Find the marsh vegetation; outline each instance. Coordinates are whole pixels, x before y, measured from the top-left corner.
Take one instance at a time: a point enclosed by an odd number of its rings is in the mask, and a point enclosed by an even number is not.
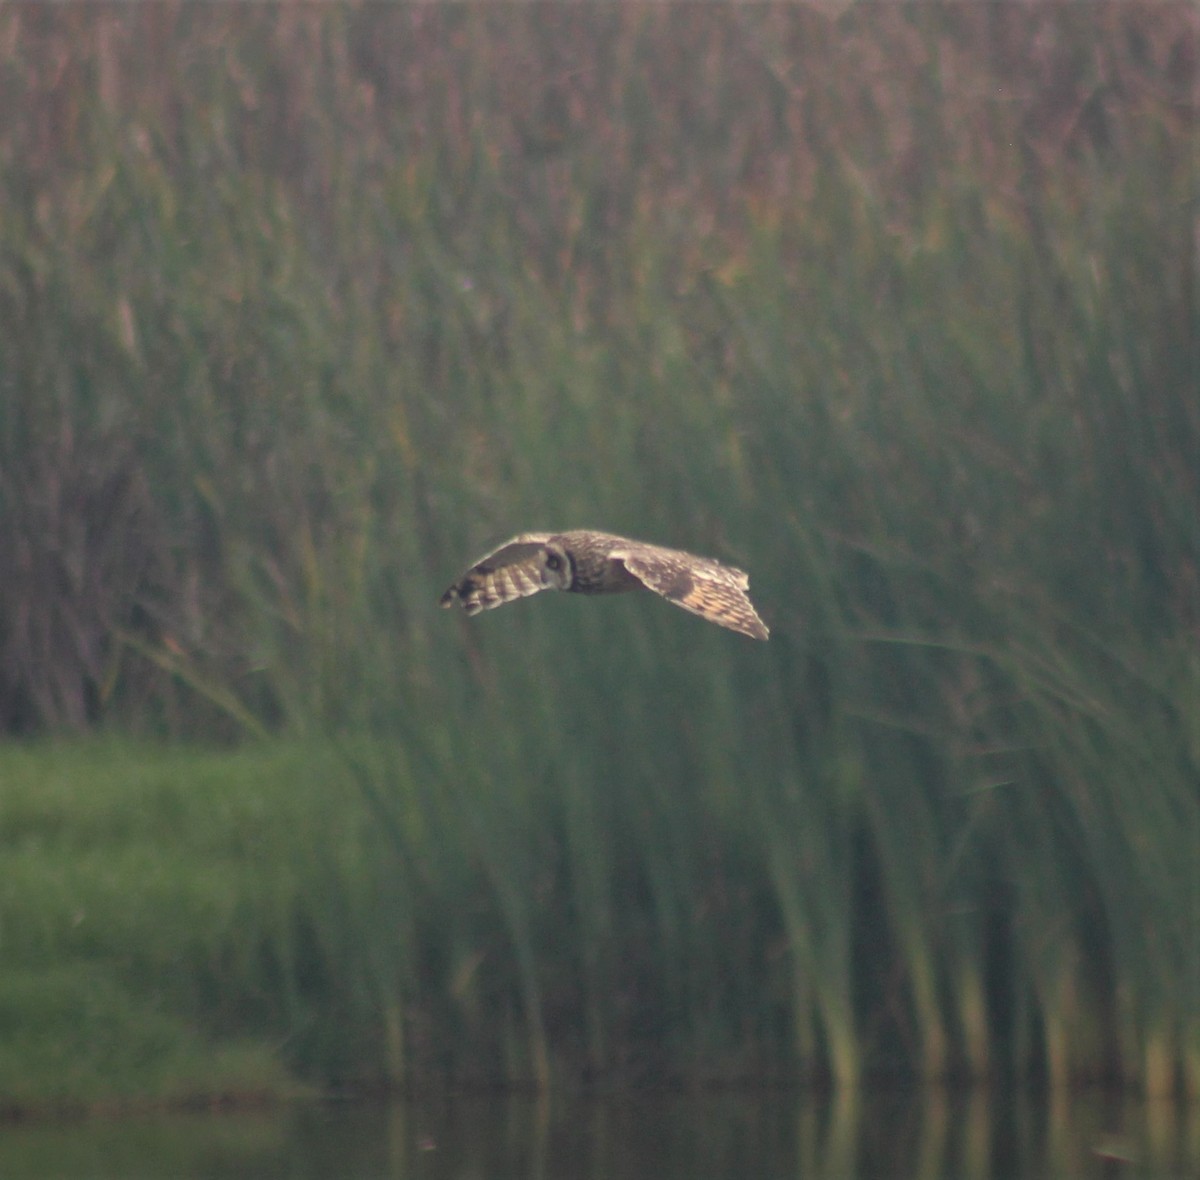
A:
[[[778,1079],[853,1083],[868,1075],[1120,1082],[1164,1094],[1200,1088],[1200,893],[1200,399],[1196,395],[1195,13],[1188,5],[861,5],[835,15],[800,6],[46,6],[16,3],[0,19],[0,522],[0,900],[0,1025],[24,1038],[0,1084],[5,1103],[197,1087],[220,1092],[295,1084]],[[518,529],[594,526],[708,553],[748,569],[773,638],[751,645],[652,601],[551,602],[466,621],[436,611],[436,597],[465,561]]]

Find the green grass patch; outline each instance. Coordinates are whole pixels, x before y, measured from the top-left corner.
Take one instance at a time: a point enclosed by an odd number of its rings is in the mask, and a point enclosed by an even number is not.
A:
[[[0,774],[0,934],[5,962],[0,978],[0,1101],[10,1107],[287,1095],[303,1089],[285,1046],[302,1019],[300,964],[283,949],[314,917],[303,892],[328,893],[323,849],[348,838],[312,755],[294,750],[218,754],[92,743],[4,749]]]
[[[305,1090],[287,1070],[275,1046],[249,1038],[241,1042],[207,1036],[201,1029],[171,1009],[170,987],[153,992],[128,985],[102,962],[66,955],[59,966],[42,969],[7,968],[0,980],[0,1031],[5,1049],[0,1056],[0,1106],[7,1113],[47,1109],[65,1111],[123,1105],[179,1105],[233,1101],[277,1100]]]

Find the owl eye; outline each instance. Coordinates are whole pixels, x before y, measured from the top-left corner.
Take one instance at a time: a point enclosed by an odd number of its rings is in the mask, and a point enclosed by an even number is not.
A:
[[[556,572],[562,568],[562,560],[560,556],[554,553],[549,553],[545,560],[546,567],[550,570]]]

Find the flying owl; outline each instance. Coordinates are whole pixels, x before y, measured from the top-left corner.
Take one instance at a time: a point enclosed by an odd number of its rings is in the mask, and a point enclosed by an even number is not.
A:
[[[589,530],[575,530],[559,533],[519,534],[476,562],[441,595],[440,606],[448,608],[460,601],[468,616],[550,588],[582,594],[614,593],[637,589],[651,590],[676,605],[714,623],[755,639],[767,640],[769,632],[747,596],[748,576],[742,571],[715,560],[611,534]]]

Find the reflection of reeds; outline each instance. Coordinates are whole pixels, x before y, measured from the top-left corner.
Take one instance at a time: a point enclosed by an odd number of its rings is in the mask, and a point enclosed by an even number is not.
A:
[[[1119,1072],[1156,1091],[1199,1086],[1196,961],[1198,476],[1187,105],[1189,11],[1176,7],[868,7],[836,23],[802,8],[544,8],[133,8],[0,11],[8,120],[1,131],[0,409],[0,720],[11,729],[118,727],[234,740],[264,730],[374,734],[378,743],[338,764],[380,826],[371,885],[348,863],[340,918],[310,919],[330,989],[388,1032],[363,1048],[395,1080],[429,1068],[440,1044],[454,1067],[546,1080],[556,1068],[765,1071],[852,1081],[879,1064],[931,1075],[1040,1072],[1056,1083]],[[469,624],[431,611],[442,581],[487,542],[521,527],[602,526],[708,551],[747,566],[774,630],[770,647],[752,652],[641,601],[527,603]],[[334,1051],[310,1029],[330,1015],[292,973],[312,950],[291,927],[266,937],[312,1060]]]

